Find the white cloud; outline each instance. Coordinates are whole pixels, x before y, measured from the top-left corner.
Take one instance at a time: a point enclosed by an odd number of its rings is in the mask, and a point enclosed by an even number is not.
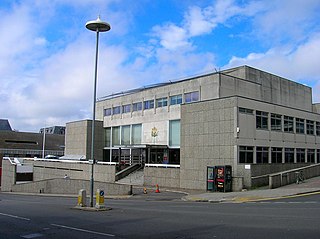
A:
[[[234,56],[224,68],[227,68],[242,65],[248,65],[262,69],[302,83],[308,84],[310,86],[316,86],[314,90],[314,100],[320,100],[320,91],[315,89],[319,89],[320,75],[320,69],[319,65],[320,55],[320,32],[311,36],[302,44],[297,46],[295,45],[283,47],[278,47],[272,48],[265,52],[261,53],[251,53],[244,57],[238,57]]]

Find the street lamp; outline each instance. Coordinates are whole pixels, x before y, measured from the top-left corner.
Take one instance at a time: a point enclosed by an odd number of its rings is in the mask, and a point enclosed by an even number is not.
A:
[[[91,155],[92,165],[91,169],[90,188],[90,206],[93,207],[93,200],[94,180],[94,166],[95,162],[94,155],[94,148],[95,128],[95,121],[96,101],[96,95],[97,75],[98,51],[99,36],[99,32],[105,32],[110,30],[111,29],[110,24],[109,24],[105,22],[101,21],[100,16],[98,16],[97,20],[89,21],[86,23],[86,27],[88,30],[95,31],[96,33],[96,48],[95,63],[94,84],[93,105],[92,127],[91,151]]]

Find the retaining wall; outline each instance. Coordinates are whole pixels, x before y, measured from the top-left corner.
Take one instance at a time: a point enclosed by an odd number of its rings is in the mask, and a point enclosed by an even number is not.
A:
[[[19,184],[12,185],[11,191],[14,192],[35,193],[58,194],[78,194],[80,189],[85,189],[88,193],[90,190],[90,180],[69,179],[57,178],[55,179],[42,180],[40,181],[23,183]],[[98,189],[104,190],[106,196],[109,195],[130,195],[132,190],[130,185],[118,184],[114,183],[100,182],[94,181],[94,193]]]

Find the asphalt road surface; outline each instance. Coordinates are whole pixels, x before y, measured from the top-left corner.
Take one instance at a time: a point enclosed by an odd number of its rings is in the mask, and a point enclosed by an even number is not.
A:
[[[302,197],[252,203],[211,203],[185,202],[177,199],[182,195],[167,194],[163,193],[157,194],[140,195],[124,200],[106,200],[106,206],[111,207],[111,211],[97,212],[83,211],[72,209],[76,204],[77,198],[31,196],[0,193],[0,239],[11,238],[65,238],[69,239],[96,238],[173,238],[177,239],[190,238],[306,238],[320,238],[320,194]]]

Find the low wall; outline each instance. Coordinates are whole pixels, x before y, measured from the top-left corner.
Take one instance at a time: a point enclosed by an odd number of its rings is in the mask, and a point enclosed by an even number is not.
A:
[[[64,178],[66,174],[70,179],[82,180],[85,181],[91,179],[91,169],[92,165],[87,162],[72,161],[70,162],[54,160],[48,161],[50,160],[45,161],[29,159],[23,159],[23,165],[33,165],[33,182],[41,181],[46,180]],[[1,187],[1,191],[12,191],[16,183],[16,174],[17,166],[6,159],[2,159],[2,173],[1,180],[2,184]],[[116,169],[115,165],[105,164],[94,164],[94,180],[98,182],[113,183],[115,182]]]
[[[91,173],[91,166],[93,165],[83,162],[72,162],[48,161],[30,161],[33,162],[34,173],[33,180],[36,181],[47,179],[58,178],[63,178],[66,174],[72,179],[90,179]],[[98,181],[107,182],[115,182],[115,174],[116,172],[115,165],[95,164],[94,167],[94,179]]]
[[[307,166],[290,170],[285,171],[278,173],[276,173],[269,175],[269,188],[275,188],[283,186],[297,182],[296,181],[297,173],[302,172],[304,179],[312,178],[313,177],[320,176],[320,164],[315,164],[313,165]]]
[[[150,186],[154,186],[157,184],[161,187],[166,187],[179,188],[180,186],[180,168],[173,168],[167,167],[169,168],[161,167],[145,167],[144,170],[144,184]]]
[[[88,193],[90,190],[90,180],[68,179],[58,178],[54,179],[43,180],[35,182],[30,182],[12,185],[12,192],[36,193],[57,194],[78,194],[80,189],[85,189]],[[120,184],[103,182],[99,182],[95,181],[94,184],[94,193],[98,189],[104,190],[106,196],[109,195],[131,195],[131,186],[129,185]]]
[[[9,160],[2,160],[2,167],[1,184],[1,191],[10,191],[13,184],[15,184],[16,170],[16,165],[12,165]]]

